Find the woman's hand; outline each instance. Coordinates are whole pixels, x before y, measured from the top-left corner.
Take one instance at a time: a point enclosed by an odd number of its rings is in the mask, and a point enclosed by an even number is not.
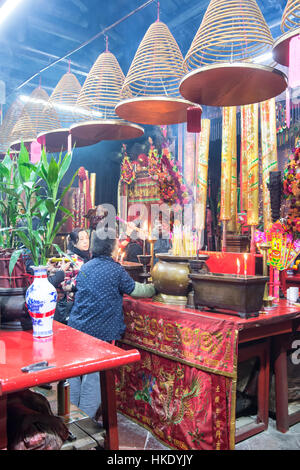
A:
[[[60,268],[62,270],[65,272],[66,272],[70,269],[71,263],[72,262],[65,262],[65,261],[64,259],[61,263]]]

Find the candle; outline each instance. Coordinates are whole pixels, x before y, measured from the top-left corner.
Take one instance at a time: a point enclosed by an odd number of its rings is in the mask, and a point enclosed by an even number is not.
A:
[[[147,254],[146,253],[146,242],[148,229],[148,225],[146,221],[145,222],[143,226],[143,255]]]
[[[237,275],[240,275],[240,261],[237,257]]]
[[[247,276],[247,262],[248,254],[244,254],[244,275]]]

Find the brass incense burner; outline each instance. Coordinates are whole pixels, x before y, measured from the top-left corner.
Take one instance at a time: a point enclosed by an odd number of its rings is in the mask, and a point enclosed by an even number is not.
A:
[[[187,298],[188,294],[191,289],[191,285],[189,275],[191,273],[190,262],[197,259],[193,256],[180,256],[164,253],[166,254],[157,254],[156,256],[159,260],[155,265],[151,273],[153,283],[159,294],[154,297],[153,300],[158,302],[176,305],[180,305],[185,306],[187,303]],[[209,257],[204,255],[203,256],[203,262]]]
[[[192,281],[194,292],[194,303],[196,308],[202,309],[206,307],[210,309],[227,313],[234,313],[243,318],[257,317],[263,305],[263,299],[266,282],[268,281],[268,276],[243,275],[216,273],[207,273],[205,274],[190,274],[189,277]]]

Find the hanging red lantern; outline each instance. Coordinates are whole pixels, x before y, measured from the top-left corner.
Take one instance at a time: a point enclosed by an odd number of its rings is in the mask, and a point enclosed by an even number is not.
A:
[[[201,122],[202,108],[198,106],[193,106],[195,107],[191,107],[187,108],[187,132],[192,133],[200,133],[201,131]]]

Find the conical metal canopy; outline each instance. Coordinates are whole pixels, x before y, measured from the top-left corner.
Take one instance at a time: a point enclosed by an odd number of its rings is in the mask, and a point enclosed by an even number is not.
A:
[[[167,25],[158,20],[149,27],[137,50],[123,85],[122,92],[123,99],[116,107],[116,113],[122,118],[143,124],[158,125],[175,124],[187,121],[187,109],[194,104],[181,98],[178,89],[181,78],[188,71],[183,62],[183,57],[178,45]]]
[[[213,106],[233,106],[254,103],[266,100],[283,92],[287,85],[287,80],[284,74],[276,69],[266,65],[262,65],[256,61],[263,60],[264,56],[272,50],[273,40],[270,30],[255,0],[211,0],[203,18],[202,22],[193,40],[184,62],[190,71],[182,80],[180,84],[180,91],[183,97],[201,104]]]
[[[141,127],[120,119],[115,112],[115,106],[120,101],[122,86],[124,82],[124,75],[116,58],[112,53],[107,50],[99,55],[96,61],[90,71],[80,92],[76,103],[76,107],[79,113],[78,116],[79,123],[71,126],[70,130],[73,140],[80,145],[91,145],[103,140],[125,140],[140,137],[145,132]]]
[[[58,117],[55,111],[50,107],[48,105],[49,96],[45,90],[39,86],[31,94],[25,104],[20,117],[13,129],[11,135],[11,147],[15,150],[19,150],[22,140],[26,146],[28,146],[35,141],[38,135],[46,129],[57,129],[61,127]]]

